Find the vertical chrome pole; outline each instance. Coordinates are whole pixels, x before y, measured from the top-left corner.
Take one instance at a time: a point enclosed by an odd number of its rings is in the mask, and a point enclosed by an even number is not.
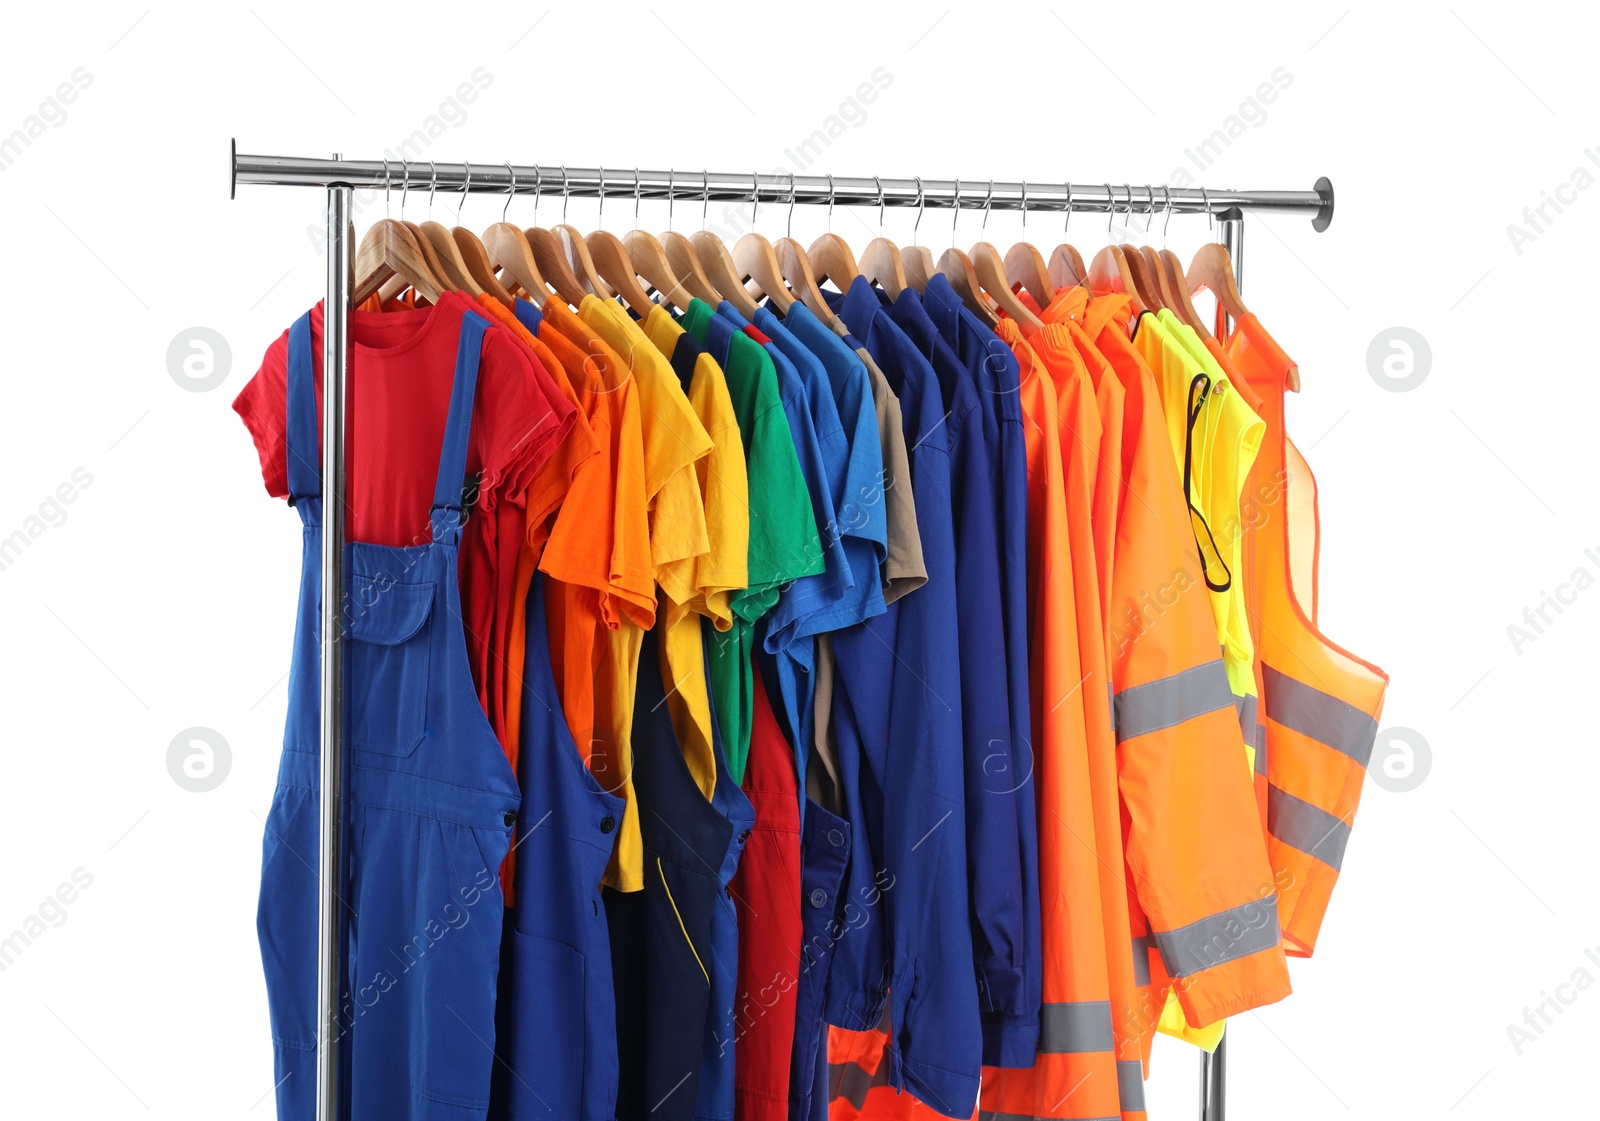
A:
[[[1201,1052],[1201,1121],[1225,1121],[1226,1104],[1225,1099],[1227,1037],[1225,1032],[1214,1053]],[[1242,289],[1243,275],[1243,212],[1235,207],[1224,211],[1218,218],[1218,239],[1226,248],[1231,260],[1236,284]],[[1216,312],[1215,333],[1218,339],[1225,338],[1230,322],[1228,314],[1219,301]]]
[[[334,184],[327,189],[327,291],[324,312],[322,464],[322,546],[320,804],[317,1009],[318,1031],[316,1121],[339,1121],[339,1024],[342,983],[341,897],[343,884],[341,853],[342,762],[343,566],[345,485],[345,413],[347,376],[351,353],[349,323],[352,253],[350,228],[351,186]]]

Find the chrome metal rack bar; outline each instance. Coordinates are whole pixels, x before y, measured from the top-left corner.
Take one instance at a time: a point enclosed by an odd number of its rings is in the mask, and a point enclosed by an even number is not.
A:
[[[1238,283],[1243,281],[1243,217],[1249,211],[1311,216],[1313,229],[1324,232],[1332,220],[1335,195],[1325,176],[1310,190],[1219,190],[1111,183],[1083,184],[987,180],[860,177],[463,163],[395,159],[349,160],[239,154],[230,143],[230,198],[239,184],[326,188],[328,265],[323,379],[322,490],[323,518],[321,648],[321,768],[319,866],[317,1121],[339,1121],[342,839],[342,594],[327,594],[343,587],[346,382],[352,353],[349,318],[354,250],[348,234],[354,188],[415,187],[451,192],[679,201],[726,202],[1052,212],[1208,213],[1218,218],[1218,239],[1228,246]],[[1224,1121],[1225,1040],[1213,1055],[1202,1055],[1201,1110],[1203,1121]],[[1219,333],[1226,328],[1226,316],[1219,310]]]
[[[1334,203],[1332,184],[1324,177],[1309,190],[1215,190],[1144,184],[1084,184],[964,179],[861,177],[606,168],[480,163],[450,163],[402,159],[348,160],[237,154],[231,157],[231,184],[328,187],[337,184],[358,188],[428,188],[434,191],[694,202],[762,202],[803,205],[880,206],[902,208],[1100,212],[1119,210],[1141,213],[1221,213],[1230,209],[1311,216],[1319,233],[1331,222]]]

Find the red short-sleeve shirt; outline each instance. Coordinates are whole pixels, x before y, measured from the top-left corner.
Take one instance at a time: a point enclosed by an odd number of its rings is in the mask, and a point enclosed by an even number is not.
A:
[[[350,327],[355,352],[347,386],[347,540],[397,546],[429,542],[430,512],[456,360],[462,314],[474,307],[466,297],[449,291],[433,307],[395,312],[352,311]],[[461,544],[460,577],[468,650],[481,698],[489,662],[495,657],[491,639],[497,589],[496,508],[500,502],[524,503],[529,482],[574,424],[575,408],[531,354],[503,326],[491,325],[483,340],[466,471],[480,480]],[[256,374],[233,402],[255,441],[268,494],[286,498],[286,372],[288,331],[269,347]],[[319,416],[321,411],[322,304],[312,310],[313,357]]]

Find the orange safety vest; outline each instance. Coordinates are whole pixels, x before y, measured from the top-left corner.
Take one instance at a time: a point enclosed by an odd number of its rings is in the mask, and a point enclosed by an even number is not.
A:
[[[1256,782],[1266,821],[1268,845],[1287,953],[1310,957],[1341,865],[1375,740],[1388,678],[1384,671],[1336,645],[1319,631],[1316,623],[1319,534],[1316,483],[1308,465],[1286,434],[1283,409],[1287,379],[1295,364],[1251,314],[1237,320],[1224,348],[1230,366],[1257,399],[1250,404],[1266,423],[1266,433],[1245,493],[1245,549],[1249,614],[1259,670],[1260,717],[1264,731],[1257,735]]]

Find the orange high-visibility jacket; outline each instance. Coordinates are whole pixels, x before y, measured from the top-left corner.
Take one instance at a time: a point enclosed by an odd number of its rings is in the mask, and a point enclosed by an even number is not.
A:
[[[1140,1004],[1120,1011],[1122,1034],[1139,1036],[1144,1057],[1169,986],[1176,991],[1189,1024],[1204,1024],[1281,999],[1290,991],[1276,908],[1277,891],[1259,827],[1250,779],[1240,766],[1237,714],[1216,640],[1215,626],[1153,374],[1128,341],[1126,296],[1101,296],[1084,312],[1097,344],[1124,385],[1123,482],[1108,628],[1130,912]]]
[[[1257,739],[1256,780],[1265,802],[1269,852],[1278,893],[1280,920],[1288,954],[1310,957],[1341,865],[1376,736],[1388,678],[1384,672],[1333,643],[1316,628],[1319,537],[1316,484],[1308,465],[1285,433],[1283,405],[1287,379],[1295,364],[1251,315],[1239,318],[1224,348],[1232,370],[1257,399],[1251,402],[1267,430],[1246,490],[1246,566],[1251,628],[1259,666],[1260,710],[1264,731]]]

